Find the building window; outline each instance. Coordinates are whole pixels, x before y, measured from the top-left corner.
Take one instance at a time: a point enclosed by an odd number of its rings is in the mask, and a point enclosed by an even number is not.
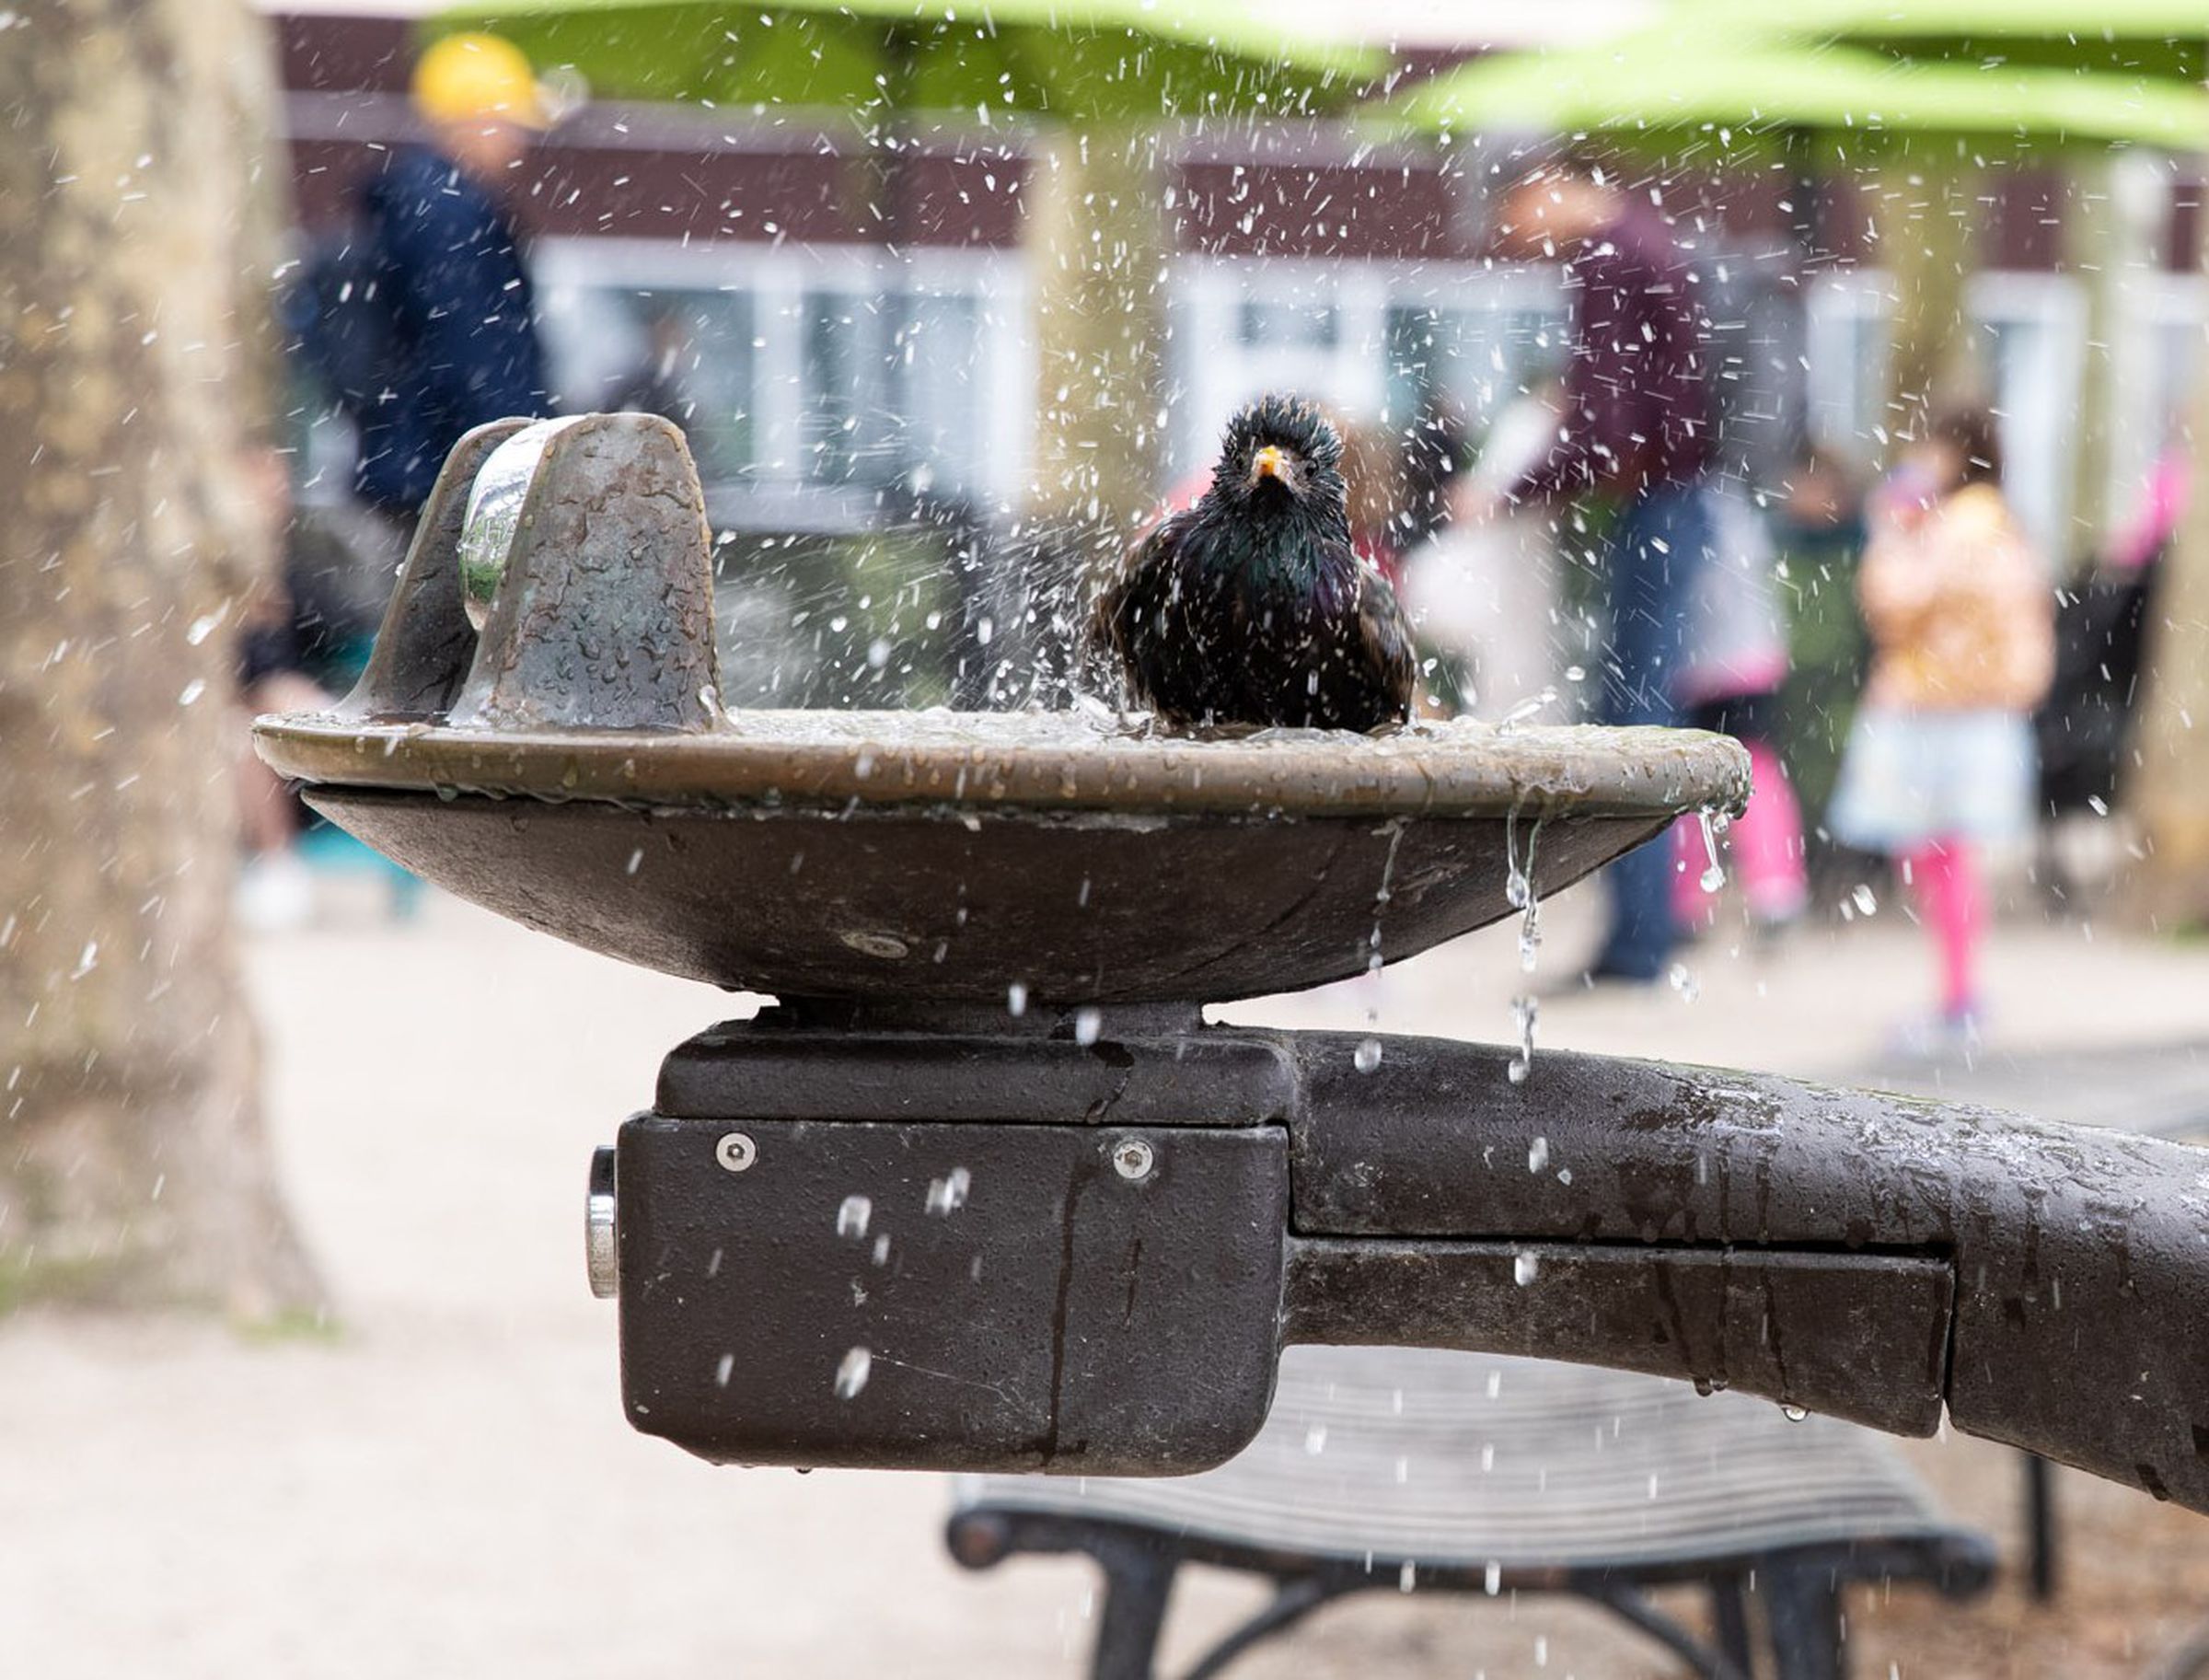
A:
[[[1025,288],[1015,260],[991,252],[923,252],[896,270],[897,292],[877,290],[879,276],[831,254],[747,246],[683,248],[637,240],[548,240],[538,252],[540,313],[556,390],[568,412],[624,401],[646,407],[676,404],[710,492],[847,492],[898,483],[919,490],[1003,504],[1016,495],[1026,465],[1033,403],[1033,351],[1025,323]]]
[[[899,446],[916,469],[916,490],[973,497],[986,490],[987,410],[990,360],[983,300],[975,295],[943,291],[914,291],[905,294],[891,370],[896,389],[894,403],[903,429]]]
[[[1397,429],[1410,424],[1431,400],[1460,411],[1476,433],[1501,403],[1562,364],[1567,344],[1565,307],[1556,272],[1542,268],[1289,260],[1224,261],[1192,257],[1177,264],[1173,311],[1176,398],[1172,412],[1175,477],[1185,477],[1209,467],[1223,423],[1236,407],[1266,390],[1290,390],[1316,399],[1351,419]]]
[[[1393,423],[1409,423],[1426,403],[1439,400],[1463,414],[1475,434],[1482,432],[1504,405],[1563,371],[1570,348],[1569,324],[1560,298],[1542,295],[1530,287],[1501,288],[1472,307],[1399,304],[1389,310],[1387,418]]]
[[[891,452],[875,434],[885,354],[876,331],[881,316],[856,294],[815,290],[805,293],[792,312],[800,326],[802,351],[799,396],[800,427],[796,476],[823,485],[877,481],[891,476]]]
[[[1891,352],[1892,300],[1883,274],[1863,272],[1822,277],[1810,290],[1807,309],[1807,422],[1811,442],[1868,469],[1884,459],[1889,434],[1886,398]]]
[[[2070,527],[2087,306],[2076,281],[2054,274],[1993,272],[1972,278],[1967,303],[1983,388],[2000,421],[2006,499],[2053,569],[2067,569],[2076,543]]]
[[[1340,340],[1340,311],[1332,302],[1313,303],[1273,297],[1244,299],[1239,312],[1239,342],[1248,349],[1332,349]]]

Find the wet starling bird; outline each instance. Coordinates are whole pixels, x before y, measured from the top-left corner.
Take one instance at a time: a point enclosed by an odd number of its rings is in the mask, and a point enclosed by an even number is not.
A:
[[[1415,679],[1412,633],[1392,588],[1352,548],[1339,435],[1313,405],[1271,395],[1245,408],[1229,423],[1211,486],[1193,508],[1167,518],[1139,546],[1098,604],[1094,628],[1099,643],[1123,666],[1136,696],[1168,724],[1314,726],[1365,731],[1409,717]]]

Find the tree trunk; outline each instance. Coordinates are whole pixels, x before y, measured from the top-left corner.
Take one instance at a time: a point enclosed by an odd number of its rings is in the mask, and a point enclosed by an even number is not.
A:
[[[2209,927],[2209,377],[2197,372],[2188,435],[2190,493],[2187,510],[2161,567],[2145,631],[2134,756],[2121,783],[2124,805],[2139,827],[2143,856],[2125,894],[2125,909],[2141,922],[2168,931]],[[2196,267],[2209,272],[2209,217],[2202,220]]]
[[[1920,436],[1932,411],[1960,395],[1973,377],[1966,319],[1966,291],[1981,215],[1973,192],[1981,172],[1966,160],[1930,145],[1905,154],[1905,161],[1881,177],[1875,219],[1881,261],[1894,288],[1888,386],[1888,429],[1891,439]]]
[[[1062,527],[1124,540],[1135,522],[1155,504],[1162,456],[1166,227],[1159,134],[1153,126],[1102,124],[1055,133],[1035,155],[1029,179],[1026,242],[1037,284],[1035,306],[1039,366],[1038,441],[1030,501],[1030,514]]]
[[[2145,646],[2136,756],[2123,781],[2125,805],[2139,826],[2144,854],[2129,887],[2127,908],[2137,920],[2169,932],[2209,926],[2209,379],[2196,388],[2190,444],[2192,492],[2189,508],[2157,580]]]
[[[2051,557],[2059,577],[2070,576],[2076,558],[2099,556],[2108,533],[2116,408],[2114,352],[2127,311],[2127,292],[2143,267],[2139,231],[2126,216],[2116,188],[2120,161],[2112,155],[2095,155],[2072,160],[2066,165],[2067,192],[2063,204],[2064,270],[2079,284],[2087,307],[2076,426],[2073,432],[2071,515],[2064,551]]]
[[[252,500],[248,453],[270,424],[268,296],[272,256],[272,54],[262,26],[240,0],[49,0],[10,16],[0,38],[0,1305],[26,1297],[212,1306],[260,1320],[315,1305],[319,1291],[279,1199],[258,1099],[258,1050],[241,985],[229,914],[237,824],[234,651],[242,598],[271,562],[273,531]]]

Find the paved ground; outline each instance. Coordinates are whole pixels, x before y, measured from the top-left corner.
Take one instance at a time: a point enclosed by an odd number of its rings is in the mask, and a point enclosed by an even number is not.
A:
[[[657,1055],[730,1001],[582,955],[439,899],[414,928],[389,928],[353,893],[322,930],[259,943],[251,952],[285,1177],[344,1312],[333,1341],[249,1345],[212,1327],[19,1318],[0,1329],[0,1638],[8,1674],[308,1680],[345,1676],[1050,1675],[1076,1674],[1093,1604],[1083,1566],[1039,1561],[967,1577],[942,1558],[943,1485],[933,1477],[715,1471],[625,1429],[616,1406],[612,1311],[584,1293],[578,1238],[586,1153],[647,1097]],[[2133,1674],[2209,1606],[2209,1524],[2121,1489],[2066,1477],[2074,1535],[2072,1590],[2053,1612],[2025,1608],[2013,1588],[1968,1611],[1900,1594],[1856,1612],[1864,1676]],[[1762,956],[1712,940],[1691,958],[1694,985],[1646,997],[1571,997],[1544,1006],[1544,1043],[1839,1075],[1872,1066],[1891,1019],[1915,1000],[1927,964],[1913,931],[1886,913]],[[1975,1088],[2031,1103],[2051,1066],[2076,1108],[2083,1053],[2133,1045],[2152,1085],[2183,1099],[2209,994],[2209,946],[2140,944],[2078,928],[2012,930],[1997,950],[1995,1034]],[[1626,1675],[1671,1672],[1586,1612],[1376,1598],[1343,1607],[1240,1673],[1265,1675]],[[1356,987],[1236,1010],[1238,1018],[1506,1037],[1516,974],[1509,932],[1484,935]],[[1954,1441],[1909,1449],[1954,1511],[2011,1542],[2015,1460],[2001,1450]],[[1239,1583],[1206,1579],[1184,1598],[1183,1651],[1254,1600]],[[1562,971],[1586,929],[1570,899],[1552,908],[1547,967]],[[2108,1080],[2111,1106],[2142,1081]]]

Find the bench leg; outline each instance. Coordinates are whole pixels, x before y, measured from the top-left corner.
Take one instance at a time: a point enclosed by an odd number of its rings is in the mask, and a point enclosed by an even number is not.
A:
[[[1830,1570],[1814,1566],[1782,1567],[1760,1570],[1776,1680],[1845,1680],[1846,1668],[1839,1588]]]
[[[1107,1582],[1091,1667],[1092,1680],[1151,1680],[1178,1559],[1167,1554],[1143,1547],[1124,1547],[1095,1554]]]
[[[1639,1589],[1597,1578],[1579,1582],[1571,1589],[1594,1601],[1667,1648],[1684,1662],[1699,1680],[1751,1680],[1752,1671],[1694,1636],[1672,1616],[1657,1609]]]
[[[2023,1455],[2024,1482],[2024,1508],[2028,1537],[2030,1593],[2034,1601],[2044,1604],[2053,1601],[2057,1590],[2058,1545],[2055,1492],[2050,1462],[2031,1454]]]
[[[1287,1630],[1321,1605],[1351,1590],[1315,1575],[1277,1582],[1276,1593],[1271,1604],[1214,1645],[1185,1676],[1183,1680],[1212,1680],[1243,1652],[1262,1640]]]
[[[1746,1583],[1739,1574],[1715,1577],[1710,1587],[1716,1640],[1721,1653],[1744,1677],[1754,1674],[1755,1662],[1748,1607]]]

